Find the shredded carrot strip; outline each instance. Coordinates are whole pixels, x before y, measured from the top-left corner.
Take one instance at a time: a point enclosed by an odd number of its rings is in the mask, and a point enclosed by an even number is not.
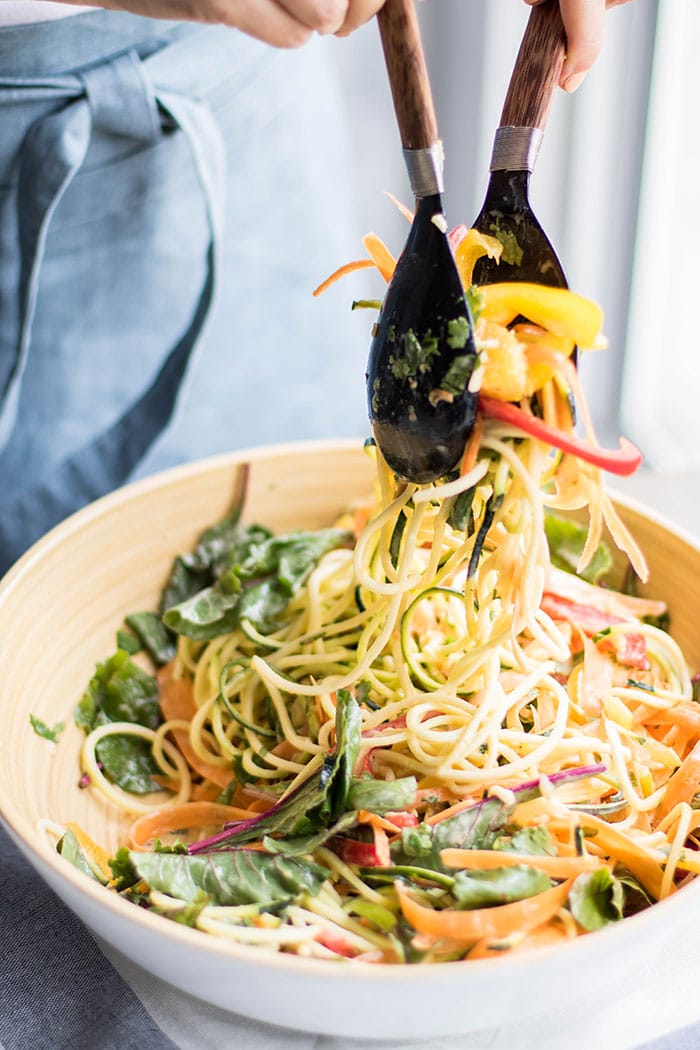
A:
[[[391,193],[385,190],[386,195],[389,199],[407,220],[411,224],[414,218],[414,213]]]
[[[656,899],[660,897],[663,873],[659,862],[625,834],[603,820],[590,814],[581,814],[581,825],[585,831],[594,831],[595,835],[587,840],[588,849],[615,858],[628,868],[650,894]]]
[[[394,882],[403,915],[418,932],[468,942],[477,941],[483,938],[497,939],[506,937],[514,930],[530,930],[549,920],[563,905],[567,900],[572,880],[567,881],[529,898],[508,904],[471,910],[435,909],[421,905],[410,896],[399,881]]]
[[[661,820],[680,802],[690,803],[694,795],[700,791],[700,742],[698,742],[686,757],[679,768],[673,773],[668,782],[661,802],[657,811],[657,819]]]
[[[369,825],[372,829],[374,840],[375,851],[381,865],[387,867],[391,866],[391,857],[387,833],[387,829],[396,834],[398,829],[388,821],[376,814],[361,809],[358,813],[358,823],[363,823]]]
[[[602,864],[597,857],[587,856],[575,856],[565,857],[530,855],[494,850],[448,848],[441,851],[441,860],[447,867],[463,869],[488,869],[524,865],[538,869],[555,878],[568,878],[598,869]]]
[[[427,818],[426,823],[432,825],[440,822],[443,820],[456,815],[466,809],[474,806],[477,800],[473,799],[465,799]]]
[[[109,863],[109,854],[100,846],[76,823],[70,822],[65,826],[72,831],[76,838],[82,850],[93,863],[103,874],[108,879],[112,879],[112,872]]]
[[[180,719],[191,721],[196,712],[191,682],[173,677],[171,668],[168,664],[158,675],[159,685],[159,701],[162,712],[167,721]],[[178,747],[191,767],[205,779],[209,780],[223,788],[229,785],[233,775],[232,771],[225,767],[206,762],[197,755],[190,742],[188,733],[181,729],[174,729],[173,734]]]
[[[211,783],[204,782],[201,784],[196,784],[192,786],[191,797],[191,801],[201,801],[214,802],[219,795],[221,790],[219,786]]]
[[[382,240],[375,233],[368,233],[362,238],[362,242],[370,258],[381,274],[388,283],[393,275],[396,264],[396,260],[390,252]]]
[[[513,952],[542,947],[565,940],[569,939],[571,935],[559,921],[553,919],[530,931],[525,936],[503,941],[495,941],[491,938],[485,938],[477,943],[469,952],[469,960],[497,957],[507,952]]]
[[[477,414],[473,429],[464,451],[460,464],[460,476],[465,476],[474,468],[480,447],[483,434],[483,420],[480,414]]]
[[[132,848],[139,850],[147,850],[155,837],[177,831],[193,830],[211,826],[218,828],[229,822],[245,820],[257,815],[251,811],[213,802],[193,801],[165,808],[154,813],[145,814],[133,823],[130,830]]]
[[[323,293],[339,279],[351,273],[362,269],[371,268],[375,265],[372,259],[361,259],[347,263],[340,267],[335,271],[318,286],[314,290],[312,294],[315,298]]]

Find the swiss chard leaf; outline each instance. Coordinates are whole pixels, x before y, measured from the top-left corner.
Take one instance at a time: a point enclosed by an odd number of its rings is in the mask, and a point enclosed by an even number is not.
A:
[[[325,798],[321,808],[322,815],[335,822],[348,809],[348,794],[361,743],[362,720],[359,706],[351,693],[347,690],[339,689],[336,695],[336,749],[330,773],[324,784],[325,790]]]
[[[152,890],[158,890],[183,901],[195,902],[203,892],[216,905],[237,905],[262,902],[270,904],[296,899],[303,894],[316,895],[329,874],[328,870],[310,861],[254,850],[237,849],[198,856],[174,854],[130,852],[129,857],[133,868]]]
[[[492,849],[505,826],[513,808],[494,797],[488,797],[451,817],[446,818],[433,825],[420,825],[416,828],[402,829],[401,841],[392,846],[392,859],[395,864],[411,864],[415,862],[422,867],[440,871],[446,870],[440,858],[440,851],[447,848],[472,849]]]
[[[322,768],[310,776],[292,792],[260,816],[239,823],[189,847],[190,853],[195,854],[237,846],[269,836],[292,841],[302,836],[314,836],[339,820],[347,808],[347,792],[361,741],[361,716],[357,702],[348,691],[338,690],[336,711],[336,750],[326,758]]]
[[[197,640],[207,641],[234,630],[238,623],[238,608],[241,590],[226,592],[218,581],[210,586],[206,587],[163,613],[163,621],[166,627],[178,634]]]
[[[557,847],[549,831],[543,826],[518,828],[512,835],[499,836],[493,846],[497,850],[529,855],[552,856],[557,855]]]
[[[607,867],[602,867],[595,871],[579,875],[572,884],[569,896],[569,907],[575,919],[585,930],[592,931],[623,918],[624,889],[620,881],[614,877]]]
[[[546,874],[532,867],[525,865],[514,866],[482,870],[460,871],[455,874],[452,892],[460,908],[470,909],[494,906],[522,900],[545,891],[552,887],[552,882]]]
[[[587,529],[581,524],[547,510],[545,514],[545,531],[549,547],[551,561],[553,566],[576,575],[578,562],[587,540]],[[611,570],[613,563],[611,552],[607,544],[601,541],[598,545],[588,565],[579,575],[585,580],[591,583],[597,583]]]
[[[195,547],[190,553],[182,555],[175,559],[168,579],[161,595],[160,610],[162,612],[191,598],[198,592],[213,583],[228,562],[232,550],[239,539],[239,522],[244,505],[248,482],[249,468],[247,464],[241,467],[237,473],[231,510],[226,516],[201,534]]]
[[[157,665],[164,665],[174,658],[176,649],[175,642],[172,634],[165,626],[159,614],[149,611],[127,615],[125,622],[132,630]]]
[[[108,779],[127,792],[139,795],[147,794],[161,790],[161,785],[152,778],[162,772],[153,759],[150,742],[136,737],[124,734],[111,734],[100,739],[95,746],[95,753],[102,767],[102,771]]]
[[[245,589],[242,595],[237,614],[239,621],[248,621],[261,633],[265,634],[274,630],[278,618],[288,605],[290,597],[288,593],[275,578],[267,578],[253,584]]]
[[[352,781],[349,788],[347,804],[350,809],[357,810],[363,809],[379,815],[383,815],[388,812],[405,810],[414,802],[417,788],[416,778],[411,776],[397,779],[393,781],[383,781],[368,777]]]
[[[297,532],[281,537],[274,537],[267,529],[253,525],[242,530],[225,554],[221,554],[214,566],[216,578],[201,590],[187,597],[165,611],[163,618],[166,627],[176,632],[198,640],[209,640],[233,629],[245,618],[258,631],[266,633],[273,629],[281,613],[323,554],[350,541],[350,536],[345,530],[329,529],[313,532]]]
[[[77,724],[88,732],[105,722],[124,721],[131,722],[154,729],[160,724],[161,715],[158,703],[158,688],[156,679],[134,664],[124,650],[119,650],[105,662],[97,666],[96,671],[76,710],[75,717]]]

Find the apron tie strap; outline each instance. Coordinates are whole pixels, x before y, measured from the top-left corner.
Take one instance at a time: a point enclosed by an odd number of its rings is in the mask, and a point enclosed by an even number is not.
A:
[[[203,284],[187,329],[169,351],[152,383],[113,425],[56,466],[15,499],[4,497],[0,514],[0,548],[19,552],[41,535],[49,525],[124,482],[172,417],[180,387],[212,303],[223,220],[223,182],[225,150],[220,130],[206,103],[172,92],[157,92],[152,83],[148,65],[164,63],[167,47],[142,61],[134,51],[120,54],[107,62],[66,78],[67,105],[34,124],[24,139],[19,160],[18,197],[20,256],[19,298],[20,322],[14,363],[0,396],[0,453],[10,440],[19,405],[22,381],[30,354],[32,327],[47,236],[55,210],[86,157],[94,128],[150,144],[171,133],[173,126],[185,135],[204,200],[210,236]]]

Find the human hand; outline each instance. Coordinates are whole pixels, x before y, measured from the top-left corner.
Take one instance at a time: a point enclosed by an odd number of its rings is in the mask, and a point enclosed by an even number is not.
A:
[[[383,0],[101,0],[100,6],[114,10],[121,10],[153,18],[204,22],[230,26],[273,46],[283,48],[301,47],[314,33],[347,35],[371,18],[382,5]],[[85,0],[67,0],[71,3],[83,3]]]
[[[559,0],[562,18],[567,38],[567,53],[560,79],[560,86],[569,92],[575,91],[579,86],[599,55],[603,40],[605,9],[628,1],[626,0]],[[525,0],[531,7],[544,0]]]

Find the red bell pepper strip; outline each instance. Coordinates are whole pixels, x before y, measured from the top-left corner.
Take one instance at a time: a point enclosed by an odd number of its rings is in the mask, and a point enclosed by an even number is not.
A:
[[[573,434],[569,434],[550,426],[534,415],[511,403],[488,397],[481,396],[479,402],[480,408],[484,416],[502,421],[517,427],[530,436],[547,443],[565,453],[570,454],[595,465],[611,473],[621,476],[628,476],[635,472],[642,460],[641,452],[631,443],[624,438],[620,438],[620,448],[611,450],[593,447]]]
[[[592,606],[572,601],[550,592],[545,592],[540,603],[541,609],[555,620],[562,620],[577,626],[587,634],[591,636],[617,623],[625,622],[619,617],[602,611]]]
[[[578,627],[587,635],[593,636],[611,626],[625,622],[622,618],[611,613],[607,613],[594,607],[575,602],[550,592],[545,592],[540,603],[541,609],[554,619],[568,622]],[[611,653],[620,664],[644,670],[649,668],[645,636],[637,631],[620,631],[603,637],[597,640],[596,645],[600,651]]]
[[[642,633],[625,631],[606,636],[600,639],[596,643],[599,650],[612,653],[618,663],[622,665],[640,670],[649,670],[650,666],[646,648],[646,639]]]

